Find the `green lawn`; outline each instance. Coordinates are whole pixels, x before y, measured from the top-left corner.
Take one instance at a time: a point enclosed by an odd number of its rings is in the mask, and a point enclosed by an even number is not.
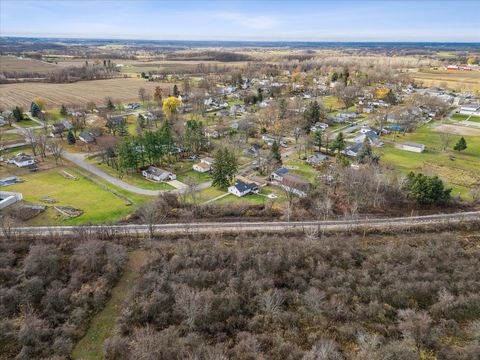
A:
[[[303,160],[297,159],[290,159],[286,161],[285,160],[283,165],[287,167],[291,166],[290,173],[294,174],[299,176],[305,180],[310,182],[314,182],[318,176],[318,172],[312,167]],[[303,151],[302,154],[303,156]]]
[[[455,114],[451,116],[451,118],[452,120],[463,121],[468,119],[468,121],[475,122],[480,122],[480,117],[476,116],[472,116],[460,114]]]
[[[158,182],[160,183],[150,181],[144,178],[140,173],[129,175],[125,175],[120,179],[125,182],[143,189],[152,190],[172,190],[175,188],[164,182]],[[111,167],[105,164],[100,162],[97,158],[96,158],[86,160],[91,163],[96,167],[100,169],[106,173],[114,177],[120,178],[117,171]]]
[[[424,153],[417,153],[396,149],[393,145],[387,144],[380,150],[383,154],[381,158],[381,164],[392,167],[405,174],[411,171],[420,172],[437,175],[453,188],[453,195],[459,195],[463,197],[469,197],[469,192],[472,186],[480,184],[480,137],[476,136],[464,136],[467,142],[468,148],[460,153],[451,149],[461,136],[453,135],[449,148],[446,152],[441,151],[441,137],[440,133],[433,131],[430,125],[425,125],[413,133],[408,133],[404,135],[397,135],[394,141],[399,142],[410,141],[425,144],[427,148]],[[385,139],[391,140],[390,136]]]
[[[197,196],[200,202],[204,202],[219,196],[223,194],[225,194],[226,191],[219,189],[215,187],[209,187],[203,190],[202,190],[197,193]]]
[[[0,133],[0,140],[4,141],[19,140],[23,140],[23,136],[19,134],[13,133]]]
[[[41,204],[40,199],[46,197],[50,197],[56,200],[58,205],[68,205],[84,210],[83,214],[76,218],[65,220],[51,207],[46,211],[30,221],[30,225],[54,225],[58,224],[71,225],[90,223],[104,223],[118,220],[135,210],[140,203],[147,201],[149,197],[132,194],[114,187],[113,185],[103,183],[109,188],[125,196],[134,201],[133,205],[128,206],[126,200],[103,188],[77,173],[75,169],[70,167],[60,167],[20,176],[26,181],[6,187],[5,191],[22,192],[25,201],[37,204]],[[78,180],[65,179],[59,172],[64,169],[73,175],[78,177]]]
[[[334,96],[325,96],[327,97],[323,97],[321,101],[325,107],[325,108],[329,109],[329,108],[337,110],[342,108],[344,106],[343,105],[340,100],[336,97]]]
[[[30,119],[26,119],[19,122],[15,122],[15,124],[23,128],[33,127],[38,126],[40,126],[40,124]]]

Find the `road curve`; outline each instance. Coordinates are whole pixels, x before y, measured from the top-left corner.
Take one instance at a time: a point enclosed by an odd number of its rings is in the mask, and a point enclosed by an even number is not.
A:
[[[185,189],[167,190],[150,190],[141,188],[127,183],[106,173],[100,169],[89,163],[85,160],[86,154],[76,153],[72,153],[64,151],[62,154],[63,157],[78,166],[97,176],[110,183],[118,187],[133,193],[150,196],[156,196],[167,191],[176,193],[180,193],[186,190]],[[201,190],[210,186],[211,186],[211,182],[206,182],[198,185],[197,189]]]
[[[280,232],[314,230],[319,229],[327,231],[338,230],[353,230],[357,228],[399,228],[411,226],[469,223],[480,223],[480,211],[468,212],[407,217],[371,219],[315,221],[285,222],[227,222],[154,224],[153,228],[156,233],[163,234],[206,233],[251,232],[257,231],[268,232]],[[149,232],[149,224],[129,224],[125,225],[106,225],[80,226],[57,226],[35,227],[16,227],[8,229],[9,231],[0,232],[0,238],[7,233],[16,235],[44,237],[54,235],[69,235],[76,234],[82,228],[94,232],[108,231],[120,235],[130,235],[145,234]]]

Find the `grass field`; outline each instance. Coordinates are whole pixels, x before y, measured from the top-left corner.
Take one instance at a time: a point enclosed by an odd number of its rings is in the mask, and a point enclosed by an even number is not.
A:
[[[23,177],[27,181],[9,186],[5,190],[17,192],[21,192],[24,196],[24,200],[31,203],[40,204],[40,199],[48,196],[56,200],[58,205],[67,205],[81,209],[85,212],[80,216],[76,218],[65,220],[54,209],[50,208],[46,211],[30,221],[30,225],[53,225],[57,224],[72,225],[87,223],[107,223],[111,221],[115,221],[130,213],[134,210],[135,206],[128,206],[125,200],[116,196],[111,192],[101,188],[94,183],[81,176],[76,180],[65,179],[59,172],[62,168],[43,171]],[[66,170],[78,176],[79,175],[67,167]],[[129,193],[128,197],[133,197]],[[144,197],[143,201],[148,198]]]
[[[472,116],[460,114],[455,114],[451,116],[451,118],[452,120],[463,121],[468,119],[468,121],[475,122],[480,122],[480,117],[476,116]]]
[[[334,96],[327,96],[322,98],[322,102],[325,108],[328,109],[332,109],[337,110],[342,108],[343,106],[342,102],[336,97]]]
[[[66,105],[84,105],[89,102],[94,102],[98,104],[103,104],[106,97],[110,97],[116,101],[126,102],[133,101],[138,101],[138,90],[142,87],[146,89],[148,93],[153,94],[155,87],[160,85],[166,91],[174,85],[157,82],[149,82],[141,79],[131,78],[115,78],[117,79],[82,81],[65,84],[39,83],[27,83],[5,84],[0,84],[0,107],[7,108],[12,108],[18,105],[23,107],[28,108],[34,98],[40,97],[46,100],[49,107],[59,107],[63,104]]]
[[[427,146],[427,150],[423,153],[415,153],[394,148],[393,145],[388,144],[380,151],[383,152],[381,159],[382,164],[392,167],[404,174],[408,173],[409,171],[420,172],[431,175],[437,175],[453,188],[453,195],[459,195],[468,199],[470,189],[475,185],[480,185],[480,137],[476,136],[464,136],[467,142],[468,148],[460,153],[451,149],[461,136],[453,135],[448,151],[441,151],[441,134],[432,130],[431,125],[425,125],[413,133],[409,133],[403,136],[399,135],[394,141],[401,142],[408,141],[422,143]]]

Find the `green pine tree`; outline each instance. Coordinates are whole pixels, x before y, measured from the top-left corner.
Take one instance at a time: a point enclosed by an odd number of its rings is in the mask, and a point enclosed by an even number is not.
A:
[[[278,163],[282,164],[282,160],[280,150],[277,141],[274,141],[271,147],[271,152],[273,160],[274,158]]]
[[[66,116],[68,112],[67,111],[67,107],[66,109],[65,105],[62,104],[60,109],[60,113],[62,116]]]
[[[76,139],[73,133],[70,128],[69,132],[68,130],[67,139],[67,143],[70,145],[72,145],[76,143]]]
[[[39,105],[32,101],[30,111],[33,117],[38,117],[41,111],[41,109]]]
[[[314,134],[314,145],[318,147],[318,151],[320,152],[321,150],[323,137],[323,133],[320,131],[316,131]]]
[[[24,120],[23,110],[17,106],[16,106],[14,110],[13,111],[13,115],[16,121],[19,122]]]
[[[457,143],[455,144],[454,149],[454,150],[459,151],[459,152],[464,150],[467,149],[467,144],[465,139],[463,138],[465,137],[461,137]]]
[[[173,96],[177,97],[181,94],[180,93],[178,89],[178,86],[175,84],[173,88]]]
[[[337,151],[337,152],[339,155],[341,151],[345,149],[345,140],[341,131],[336,137],[334,140],[333,144],[332,142],[331,148],[333,151]]]

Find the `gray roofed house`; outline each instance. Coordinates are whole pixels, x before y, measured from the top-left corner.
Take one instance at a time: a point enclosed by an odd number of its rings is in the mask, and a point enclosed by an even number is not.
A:
[[[328,160],[328,156],[327,156],[324,154],[317,152],[307,157],[307,163],[311,164],[312,165],[316,165],[324,161]]]
[[[95,141],[94,135],[93,137],[89,132],[85,131],[84,131],[79,134],[79,140],[80,140],[85,143],[91,143]]]
[[[351,145],[346,148],[344,152],[347,156],[356,157],[362,148],[363,147],[363,143],[359,142],[361,143],[356,143]]]
[[[149,180],[158,181],[174,180],[176,179],[176,175],[164,169],[158,168],[154,166],[149,166],[148,168],[142,171],[142,175]]]
[[[282,167],[272,172],[272,174],[270,176],[272,180],[281,181],[282,181],[285,176],[289,174],[289,170],[286,168]]]

